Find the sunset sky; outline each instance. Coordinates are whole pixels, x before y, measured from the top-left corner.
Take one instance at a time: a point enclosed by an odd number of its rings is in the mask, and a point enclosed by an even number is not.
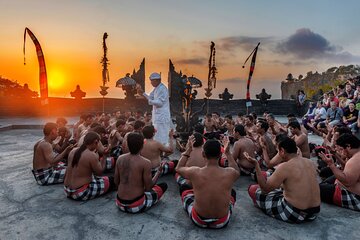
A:
[[[197,76],[206,86],[210,42],[215,41],[217,53],[218,83],[214,93],[215,97],[227,87],[238,98],[244,98],[249,64],[243,69],[242,64],[257,43],[261,42],[251,88],[252,98],[264,88],[275,98],[281,98],[280,84],[290,72],[296,77],[300,74],[305,75],[309,71],[323,72],[330,67],[351,64],[360,64],[360,31],[359,18],[360,0],[337,1],[331,0],[313,0],[291,1],[279,0],[269,1],[263,0],[253,1],[184,0],[180,1],[170,0],[134,0],[130,1],[114,0],[0,0],[0,28],[1,32],[0,51],[0,76],[17,81],[22,84],[28,83],[30,88],[39,92],[39,69],[34,44],[27,37],[26,48],[26,66],[23,65],[23,34],[26,26],[37,36],[44,52],[48,75],[49,97],[70,97],[70,92],[79,84],[88,97],[99,97],[101,78],[102,36],[105,31],[109,35],[107,40],[110,78],[108,97],[123,97],[123,91],[115,86],[115,82],[127,73],[139,68],[141,60],[146,57],[147,93],[151,90],[147,77],[154,71],[162,72],[163,82],[167,85],[168,59],[172,60],[177,71],[181,70],[184,74]],[[200,97],[204,97],[201,90]]]

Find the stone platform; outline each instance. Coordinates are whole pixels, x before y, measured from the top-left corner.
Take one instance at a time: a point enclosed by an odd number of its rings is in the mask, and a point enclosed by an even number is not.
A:
[[[33,149],[34,142],[42,137],[42,129],[1,130],[0,135],[0,239],[267,239],[359,239],[360,233],[360,213],[326,204],[321,204],[321,213],[316,221],[300,225],[283,223],[265,215],[258,209],[254,207],[250,198],[247,193],[247,187],[254,182],[248,177],[241,177],[236,183],[237,200],[231,221],[225,229],[217,230],[207,230],[198,228],[192,224],[182,207],[177,185],[172,175],[160,178],[159,182],[165,181],[169,186],[168,190],[159,204],[145,213],[134,215],[120,212],[115,205],[115,191],[99,198],[85,202],[78,202],[65,198],[62,185],[44,186],[37,185],[31,172]]]

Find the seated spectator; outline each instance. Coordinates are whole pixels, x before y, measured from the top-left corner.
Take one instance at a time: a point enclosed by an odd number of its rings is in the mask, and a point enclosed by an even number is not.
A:
[[[353,131],[351,132],[356,132],[357,119],[358,117],[359,112],[356,108],[355,110],[355,104],[352,102],[350,102],[348,107],[345,109],[343,119],[343,123]]]

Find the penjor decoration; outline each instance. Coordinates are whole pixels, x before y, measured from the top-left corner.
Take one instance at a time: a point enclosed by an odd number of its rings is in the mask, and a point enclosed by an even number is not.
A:
[[[246,63],[251,56],[252,56],[251,64],[250,68],[249,75],[247,83],[246,101],[247,112],[247,114],[250,106],[251,108],[252,104],[250,98],[250,85],[253,73],[254,72],[256,59],[258,48],[260,44],[260,41],[250,54],[246,60],[245,61],[242,67],[244,68]]]
[[[205,95],[207,98],[207,113],[209,113],[209,98],[210,98],[212,94],[211,92],[215,87],[216,89],[216,77],[217,69],[215,65],[215,53],[216,55],[215,43],[213,42],[211,42],[210,49],[209,65],[208,80],[208,86],[209,87],[205,88]]]
[[[110,82],[108,69],[107,66],[109,65],[107,55],[107,49],[106,40],[108,36],[109,35],[105,32],[103,36],[103,49],[104,53],[103,57],[101,61],[103,67],[102,74],[102,86],[100,86],[101,90],[100,93],[103,97],[103,113],[104,111],[105,105],[104,101],[105,101],[104,97],[108,94],[107,89],[110,88],[105,85],[107,84],[105,83]]]
[[[39,66],[39,76],[40,92],[41,104],[44,105],[48,104],[48,86],[46,69],[44,56],[40,43],[30,29],[26,28],[25,27],[24,36],[24,43],[23,47],[24,61],[24,65],[26,65],[25,53],[26,33],[28,33],[32,40],[36,48]]]

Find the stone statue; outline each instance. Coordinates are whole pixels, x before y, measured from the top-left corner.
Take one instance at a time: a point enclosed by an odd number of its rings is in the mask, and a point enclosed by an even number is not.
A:
[[[223,93],[221,94],[219,94],[219,98],[222,99],[224,100],[222,101],[228,101],[233,98],[233,94],[230,94],[228,90],[228,88],[225,88]]]
[[[71,92],[70,91],[71,97],[74,97],[76,101],[77,100],[81,100],[84,97],[86,96],[86,92],[84,92],[81,90],[79,85],[77,85],[75,91]]]
[[[265,111],[267,106],[268,100],[269,99],[271,98],[271,95],[265,92],[267,91],[263,88],[261,92],[261,93],[256,95],[256,98],[259,99],[263,109],[263,111]]]

